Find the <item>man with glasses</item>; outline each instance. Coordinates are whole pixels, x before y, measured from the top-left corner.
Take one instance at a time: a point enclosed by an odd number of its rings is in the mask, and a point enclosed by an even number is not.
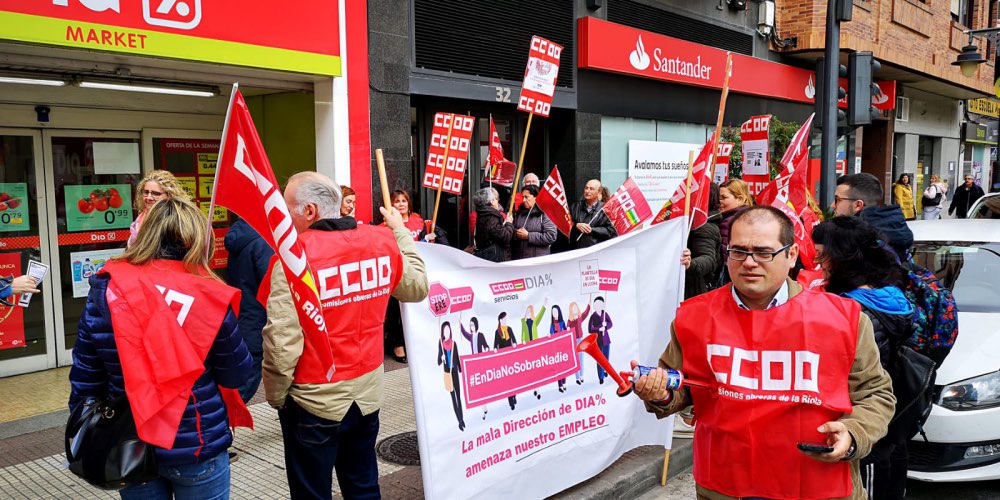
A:
[[[974,183],[973,175],[967,174],[964,178],[964,183],[956,188],[955,192],[948,211],[949,215],[956,213],[957,218],[963,219],[968,217],[968,211],[976,202],[980,198],[985,195],[982,188]]]
[[[866,173],[844,175],[838,178],[832,208],[836,216],[858,216],[880,231],[901,260],[905,262],[907,252],[913,244],[913,235],[907,224],[901,208],[897,205],[882,205],[883,195],[882,185],[874,175]]]
[[[805,290],[787,277],[798,256],[792,223],[780,210],[766,206],[751,207],[734,218],[726,258],[733,284],[683,302],[671,327],[671,339],[659,362],[659,368],[636,381],[635,393],[646,402],[646,409],[661,419],[693,404],[697,423],[694,442],[694,473],[699,498],[866,498],[860,481],[858,461],[869,453],[872,444],[885,435],[895,404],[889,377],[882,368],[870,320],[853,301],[822,292]],[[686,379],[706,384],[709,388],[685,386],[678,390],[666,390],[666,368],[683,370]]]

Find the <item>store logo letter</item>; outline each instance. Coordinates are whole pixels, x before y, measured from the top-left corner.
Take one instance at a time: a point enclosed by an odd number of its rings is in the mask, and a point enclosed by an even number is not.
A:
[[[640,35],[637,40],[636,49],[630,53],[629,60],[632,66],[639,71],[645,70],[649,66],[650,62],[649,55],[645,52],[643,43]]]
[[[96,12],[102,12],[108,10],[112,10],[117,13],[120,13],[120,0],[78,0],[81,4],[90,10]],[[69,3],[69,0],[53,0],[53,5],[66,7]]]

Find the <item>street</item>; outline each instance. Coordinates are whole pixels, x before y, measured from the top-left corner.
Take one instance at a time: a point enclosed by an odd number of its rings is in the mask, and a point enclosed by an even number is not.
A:
[[[932,483],[910,480],[908,485],[906,498],[918,500],[975,500],[1000,499],[1000,481],[953,483]],[[696,498],[694,482],[690,472],[686,472],[670,479],[666,487],[655,486],[637,500],[692,500]]]

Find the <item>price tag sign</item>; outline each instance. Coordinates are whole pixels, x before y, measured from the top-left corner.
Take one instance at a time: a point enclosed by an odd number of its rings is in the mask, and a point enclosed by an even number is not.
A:
[[[216,168],[218,153],[199,153],[197,157],[198,167],[198,174],[209,174],[214,175],[216,171]]]
[[[214,206],[214,213],[211,219],[213,223],[220,222],[228,222],[229,218],[227,209],[219,206]],[[202,211],[208,216],[208,212],[210,207],[211,201],[200,201],[199,204]]]
[[[29,205],[27,195],[27,183],[0,183],[0,232],[9,232],[26,231],[30,230],[29,215]]]
[[[197,184],[197,178],[193,176],[176,176],[176,180],[177,180],[180,186],[191,199],[197,198]]]
[[[214,177],[200,177],[198,185],[199,189],[197,198],[202,199],[211,199],[212,195],[212,189],[214,185]]]
[[[70,232],[128,228],[132,222],[132,205],[131,188],[130,184],[112,184],[108,185],[68,185],[64,186],[67,230]]]

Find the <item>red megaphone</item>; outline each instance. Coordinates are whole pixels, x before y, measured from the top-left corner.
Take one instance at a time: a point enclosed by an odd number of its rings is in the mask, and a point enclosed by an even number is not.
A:
[[[617,392],[618,396],[624,397],[631,393],[633,389],[633,383],[624,379],[612,366],[609,361],[600,350],[597,344],[597,334],[590,334],[579,343],[576,348],[577,352],[585,353],[592,357],[619,385]]]

